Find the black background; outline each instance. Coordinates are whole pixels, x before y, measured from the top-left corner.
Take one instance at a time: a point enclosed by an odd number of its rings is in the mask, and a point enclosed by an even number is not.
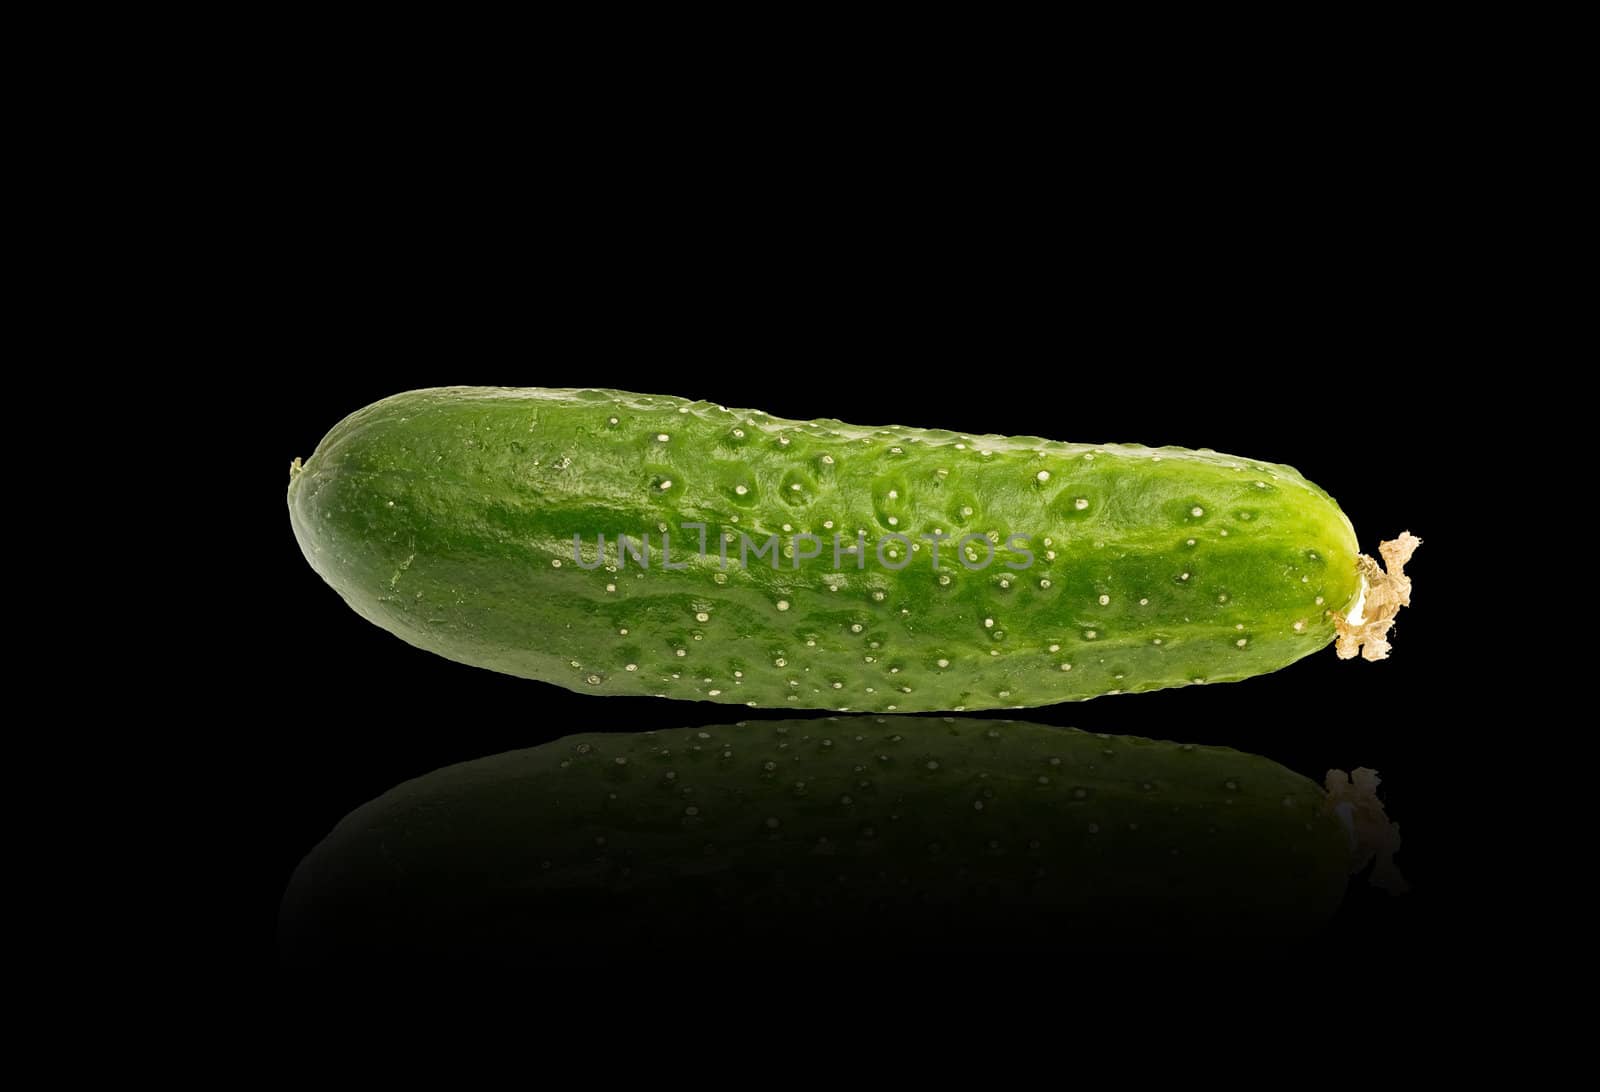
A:
[[[387,279],[392,292],[354,291],[304,330],[335,342],[385,330],[352,355],[362,366],[291,365],[275,388],[269,435],[250,466],[251,494],[271,517],[257,574],[264,584],[272,679],[253,699],[272,727],[248,756],[260,793],[251,821],[256,863],[248,883],[262,965],[271,966],[274,905],[295,864],[347,812],[398,783],[447,764],[547,742],[583,726],[630,732],[787,715],[701,703],[595,697],[456,664],[415,649],[355,616],[301,558],[282,500],[290,458],[309,455],[325,431],[350,411],[397,391],[433,385],[602,386],[704,399],[796,419],[829,416],[860,424],[899,424],[1072,440],[1205,447],[1294,466],[1341,501],[1367,552],[1405,529],[1427,540],[1412,566],[1416,606],[1400,615],[1388,663],[1339,662],[1330,649],[1273,674],[1241,683],[1112,697],[1013,714],[1031,721],[1239,748],[1266,756],[1318,781],[1328,768],[1376,767],[1384,777],[1382,796],[1406,835],[1399,861],[1415,890],[1395,899],[1355,882],[1335,923],[1299,959],[1385,959],[1404,976],[1441,920],[1437,878],[1454,812],[1436,807],[1444,772],[1431,760],[1442,692],[1451,689],[1445,617],[1432,604],[1445,590],[1431,562],[1451,549],[1435,529],[1443,485],[1435,442],[1448,420],[1402,420],[1398,407],[1426,404],[1426,383],[1372,348],[1405,337],[1392,314],[1300,300],[1302,284],[1238,283],[1242,298],[1225,305],[1225,284],[1183,303],[1145,306],[1109,291],[1100,310],[1060,299],[1017,300],[1029,321],[1009,322],[1008,300],[945,291],[924,302],[884,290],[882,311],[865,276],[842,299],[772,300],[758,287],[708,281],[705,301],[685,302],[696,286],[676,284],[665,305],[629,294],[616,311],[571,285],[536,307],[553,325],[519,332],[469,292],[427,293]]]
[[[293,867],[344,814],[400,782],[456,762],[547,742],[604,716],[621,732],[780,716],[785,712],[649,699],[598,698],[451,663],[408,646],[353,614],[300,556],[284,501],[289,467],[346,414],[397,391],[437,385],[596,386],[683,396],[777,415],[1100,442],[1205,447],[1294,466],[1340,501],[1367,552],[1405,529],[1425,540],[1411,568],[1416,605],[1401,614],[1388,663],[1339,662],[1330,649],[1262,678],[1023,711],[1022,719],[1251,750],[1317,780],[1329,768],[1375,767],[1406,842],[1399,860],[1414,890],[1398,900],[1353,883],[1338,921],[1295,965],[1383,965],[1389,982],[1415,976],[1461,917],[1443,868],[1481,835],[1481,812],[1459,778],[1480,729],[1494,665],[1467,657],[1470,589],[1447,575],[1468,560],[1462,490],[1493,488],[1503,427],[1479,401],[1514,399],[1534,324],[1518,324],[1495,248],[1520,211],[1503,208],[1478,142],[1488,111],[1447,117],[1339,78],[1311,95],[1273,104],[1270,88],[1244,88],[1230,104],[1172,94],[1129,124],[1101,99],[1042,125],[971,109],[858,119],[836,134],[788,100],[769,118],[756,103],[715,117],[664,115],[641,97],[596,126],[561,102],[506,124],[423,100],[355,116],[308,96],[285,122],[262,127],[223,185],[227,227],[192,252],[199,276],[220,269],[191,325],[215,331],[210,368],[186,392],[207,423],[174,461],[185,476],[226,449],[225,484],[207,485],[240,523],[229,542],[185,540],[184,562],[210,554],[221,571],[200,637],[220,685],[216,749],[191,748],[179,778],[239,790],[216,806],[220,860],[242,873],[243,935],[254,966],[272,975],[276,906]]]
[[[1526,937],[1472,905],[1498,893],[1543,908],[1551,880],[1523,852],[1548,836],[1547,801],[1515,807],[1514,786],[1582,799],[1549,705],[1564,690],[1512,594],[1552,511],[1532,498],[1530,479],[1581,492],[1582,459],[1548,460],[1571,384],[1564,324],[1588,302],[1559,259],[1573,248],[1571,66],[1513,33],[1436,19],[1243,36],[1228,50],[1196,39],[1192,27],[1151,37],[910,50],[890,65],[779,64],[779,47],[751,39],[717,58],[664,49],[648,32],[620,58],[614,36],[394,43],[363,29],[285,26],[281,46],[259,65],[241,53],[252,40],[279,45],[265,26],[165,71],[143,66],[129,93],[92,89],[92,109],[110,132],[58,125],[64,213],[38,203],[21,209],[58,238],[29,281],[65,312],[51,323],[54,403],[16,402],[24,423],[55,426],[92,401],[129,426],[125,446],[77,445],[91,467],[68,471],[59,428],[25,465],[98,498],[107,472],[121,470],[137,503],[110,531],[97,521],[82,538],[98,554],[72,649],[140,664],[126,688],[80,671],[50,694],[114,705],[105,721],[156,776],[110,770],[130,789],[111,823],[99,818],[65,856],[94,885],[83,935],[114,929],[130,949],[168,960],[167,931],[208,957],[242,947],[242,982],[273,981],[277,903],[295,863],[352,807],[448,763],[547,742],[602,706],[622,731],[734,720],[727,706],[589,697],[432,658],[357,618],[301,558],[285,509],[287,475],[342,416],[384,395],[427,385],[605,386],[707,399],[779,414],[1075,440],[1204,446],[1290,464],[1327,489],[1352,519],[1364,549],[1407,528],[1426,540],[1412,567],[1416,606],[1401,614],[1391,660],[1338,662],[1330,649],[1264,678],[1105,699],[1020,714],[1029,720],[1253,750],[1312,777],[1359,763],[1381,770],[1384,798],[1406,832],[1400,862],[1414,890],[1401,900],[1353,885],[1334,927],[1284,965],[1287,1003],[1343,979],[1374,999],[1439,972],[1479,975],[1486,946]],[[50,824],[77,804],[79,766],[105,764],[65,730],[72,756],[43,776]],[[1082,982],[1045,965],[1017,969],[1051,1018],[1082,999]],[[152,544],[151,578],[130,596],[120,546],[132,538]],[[1342,1043],[1367,1030],[1376,1009],[1365,1002],[1319,1025]],[[131,380],[162,424],[116,405],[101,372]],[[96,867],[110,841],[134,856],[134,877],[112,885]],[[728,1001],[688,1013],[720,1041]],[[909,1048],[941,1061],[945,1024]],[[785,1022],[785,1042],[806,1049],[818,1027]],[[161,827],[146,837],[119,825],[153,809]],[[970,1010],[1001,995],[929,995]],[[132,907],[152,905],[161,930],[143,930]],[[20,523],[31,549],[54,523]],[[1198,979],[1193,1012],[1224,982]]]

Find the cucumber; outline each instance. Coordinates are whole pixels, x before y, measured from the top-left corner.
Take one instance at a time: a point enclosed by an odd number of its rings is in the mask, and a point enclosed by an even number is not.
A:
[[[1290,468],[1206,451],[1047,441],[789,420],[677,398],[601,390],[442,388],[399,394],[352,414],[291,470],[288,497],[294,531],[309,563],[359,614],[413,645],[464,663],[597,694],[662,696],[764,707],[894,712],[1022,708],[1109,694],[1242,679],[1279,669],[1339,638],[1339,655],[1383,656],[1390,619],[1410,593],[1400,568],[1417,539],[1384,544],[1389,573],[1359,555],[1351,524],[1330,497]],[[1365,616],[1346,620],[1366,585]]]
[[[1329,774],[1331,792],[1268,759],[1220,747],[1185,745],[1009,721],[866,716],[783,721],[629,734],[588,733],[443,769],[399,786],[347,816],[298,866],[279,914],[283,951],[295,965],[318,966],[397,954],[478,955],[495,962],[793,953],[795,947],[883,952],[960,948],[1233,950],[1309,936],[1325,925],[1341,902],[1350,874],[1378,856],[1373,882],[1396,889],[1391,857],[1399,842],[1377,803],[1372,771]]]

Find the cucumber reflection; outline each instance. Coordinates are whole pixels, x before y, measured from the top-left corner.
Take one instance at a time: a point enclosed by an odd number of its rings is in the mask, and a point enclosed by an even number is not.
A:
[[[1313,934],[1335,914],[1353,865],[1372,854],[1355,847],[1349,792],[1334,800],[1317,784],[1264,758],[1228,749],[1101,735],[1016,721],[868,716],[749,723],[636,734],[588,734],[449,767],[401,785],[348,815],[298,867],[282,905],[283,956],[293,966],[353,965],[402,958],[531,965],[616,959],[745,957],[754,952],[906,954],[939,951],[1260,950]]]

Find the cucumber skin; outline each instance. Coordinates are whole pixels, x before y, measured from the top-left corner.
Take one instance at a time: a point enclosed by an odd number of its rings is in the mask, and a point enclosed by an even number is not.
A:
[[[734,956],[748,942],[770,955],[809,945],[915,950],[929,946],[1167,949],[1218,954],[1305,937],[1328,923],[1344,896],[1351,859],[1346,835],[1317,784],[1262,757],[1222,748],[1099,735],[1014,721],[865,716],[764,722],[634,734],[590,733],[446,768],[398,786],[347,816],[297,868],[281,908],[281,938],[292,963],[323,964],[393,950],[474,950],[495,961],[693,953],[692,941],[714,941],[706,951]]]
[[[1291,468],[1187,449],[1073,445],[1029,437],[968,437],[941,431],[790,421],[683,399],[603,390],[443,388],[394,395],[337,424],[289,483],[293,529],[309,563],[362,616],[416,646],[464,663],[596,694],[652,695],[774,708],[904,712],[1022,708],[1112,693],[1242,679],[1276,670],[1330,643],[1332,611],[1345,612],[1358,593],[1355,534],[1335,502]],[[865,529],[869,551],[885,533],[1028,534],[1035,563],[1023,572],[1004,568],[1004,550],[984,572],[968,572],[942,543],[940,584],[924,540],[905,570],[831,568],[833,533],[849,542]],[[716,528],[765,536],[809,532],[825,541],[821,562],[717,571]],[[651,534],[652,567],[616,570],[615,534]],[[582,535],[592,560],[595,533],[607,535],[608,566],[586,572],[573,562],[573,534]],[[688,571],[665,571],[658,562],[663,524]],[[710,557],[692,556],[699,533],[678,528],[686,520],[711,527]]]

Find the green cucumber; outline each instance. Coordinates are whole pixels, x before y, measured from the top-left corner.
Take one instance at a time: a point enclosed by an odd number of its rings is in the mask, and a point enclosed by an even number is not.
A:
[[[600,390],[441,388],[394,395],[337,424],[307,461],[292,468],[288,497],[294,531],[309,563],[359,614],[412,644],[460,662],[597,694],[654,695],[764,707],[899,712],[1020,708],[1113,693],[1243,679],[1275,670],[1340,639],[1340,655],[1383,656],[1389,621],[1410,590],[1399,567],[1417,540],[1385,544],[1391,574],[1358,555],[1354,530],[1334,500],[1290,468],[1205,451],[1104,445],[794,421],[677,398]],[[1347,621],[1365,586],[1366,617]]]
[[[1377,802],[1372,771],[1329,774],[1332,792],[1265,758],[1218,747],[1186,745],[1008,721],[866,716],[783,721],[629,734],[590,733],[443,769],[399,786],[347,816],[297,868],[283,902],[280,935],[294,962],[315,966],[392,952],[479,953],[498,963],[566,957],[586,961],[643,953],[669,956],[791,952],[796,947],[894,949],[1150,947],[1220,952],[1310,935],[1332,918],[1352,872],[1376,858],[1373,883],[1397,889],[1391,857],[1399,842]]]

